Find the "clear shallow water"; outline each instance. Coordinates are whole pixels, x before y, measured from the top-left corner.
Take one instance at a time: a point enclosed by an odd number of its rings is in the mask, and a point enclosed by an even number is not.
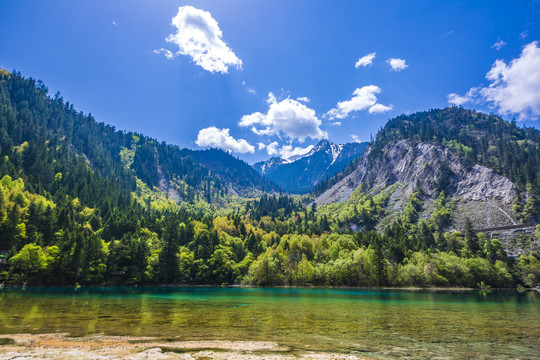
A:
[[[67,332],[74,337],[99,333],[107,335],[151,336],[184,340],[255,340],[272,341],[295,348],[358,354],[376,358],[509,358],[532,359],[540,358],[540,294],[533,292],[524,293],[495,291],[487,294],[470,291],[423,291],[277,288],[128,288],[48,289],[0,290],[0,334]]]

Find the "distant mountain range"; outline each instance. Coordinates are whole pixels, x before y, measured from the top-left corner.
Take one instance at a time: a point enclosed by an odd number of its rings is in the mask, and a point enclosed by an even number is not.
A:
[[[272,157],[268,160],[253,164],[253,167],[257,172],[278,185],[284,190],[294,193],[305,193],[311,191],[317,184],[341,171],[355,159],[362,156],[368,144],[367,142],[358,143],[336,144],[330,141],[323,139],[306,154],[289,158]]]

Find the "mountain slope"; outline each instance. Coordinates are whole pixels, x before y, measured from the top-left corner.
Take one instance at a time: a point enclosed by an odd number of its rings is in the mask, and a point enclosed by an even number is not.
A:
[[[306,154],[299,157],[295,157],[291,159],[285,159],[274,157],[264,162],[260,162],[253,165],[253,168],[268,179],[282,187],[285,190],[297,193],[304,193],[312,190],[317,184],[326,179],[331,177],[343,169],[355,159],[361,156],[367,146],[367,143],[350,143],[342,145],[335,144],[327,140],[322,140]]]
[[[81,157],[92,170],[105,178],[112,180],[122,188],[130,192],[135,192],[143,201],[147,198],[169,198],[176,202],[194,203],[201,200],[209,203],[225,201],[235,195],[253,196],[278,190],[277,186],[260,176],[245,163],[222,151],[197,152],[166,144],[136,133],[118,131],[112,126],[96,122],[93,117],[76,111],[73,106],[58,95],[53,98],[48,96],[46,87],[40,82],[3,71],[0,75],[0,109],[2,117],[0,124],[0,144],[3,156],[10,157],[16,147],[26,143],[23,156],[28,167],[44,165],[36,163],[44,159],[35,159],[37,153],[41,154],[54,145],[64,149],[59,157],[50,157],[47,161],[61,162],[67,156]],[[39,188],[50,186],[54,172],[34,177],[31,182]],[[29,171],[29,176],[33,176],[34,171]]]
[[[497,117],[457,108],[449,108],[399,117],[389,121],[358,163],[357,168],[318,196],[314,201],[321,205],[347,200],[359,186],[371,194],[385,193],[389,196],[387,208],[387,223],[405,210],[412,194],[416,192],[423,203],[420,217],[429,218],[433,212],[433,204],[442,191],[454,205],[450,228],[463,229],[466,218],[470,218],[476,228],[486,228],[516,224],[522,222],[536,222],[535,197],[538,191],[540,144],[539,131],[534,129],[521,129]]]

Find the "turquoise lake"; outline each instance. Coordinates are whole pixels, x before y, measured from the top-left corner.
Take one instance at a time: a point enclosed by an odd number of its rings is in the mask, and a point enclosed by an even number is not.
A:
[[[540,359],[540,293],[534,292],[426,291],[354,289],[270,288],[207,288],[165,287],[161,288],[105,288],[0,290],[0,334],[65,332],[73,336],[96,334],[128,336],[148,336],[178,340],[260,340],[276,342],[293,348],[356,354],[374,358],[446,358],[457,359],[499,358]]]

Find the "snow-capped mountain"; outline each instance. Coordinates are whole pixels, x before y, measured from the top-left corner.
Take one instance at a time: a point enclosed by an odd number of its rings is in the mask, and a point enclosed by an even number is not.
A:
[[[344,168],[354,159],[361,156],[367,146],[368,142],[359,143],[335,144],[327,140],[322,140],[307,153],[303,155],[299,155],[286,159],[274,157],[266,161],[255,163],[252,167],[265,177],[279,185],[285,190],[296,193],[304,193],[310,191],[319,182],[331,177]]]

